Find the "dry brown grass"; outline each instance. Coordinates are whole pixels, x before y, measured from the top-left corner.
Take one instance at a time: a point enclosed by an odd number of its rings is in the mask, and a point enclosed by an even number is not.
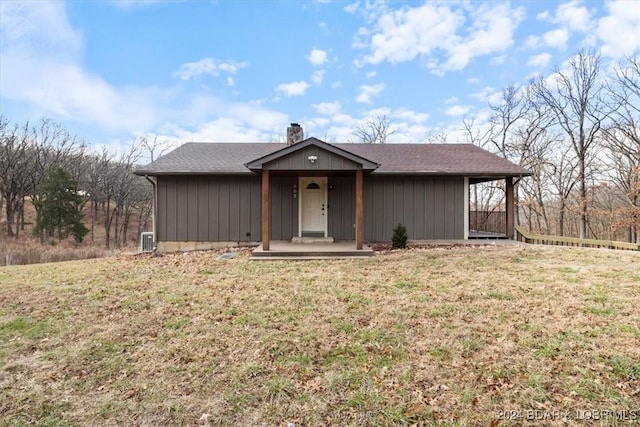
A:
[[[249,262],[246,253],[234,260],[218,261],[214,252],[119,258],[0,268],[0,425],[289,425],[470,425],[581,425],[640,424],[640,254],[589,249],[508,246],[504,247],[433,249],[389,253],[366,260],[288,262]],[[604,409],[635,420],[566,420],[566,416],[587,418]],[[547,415],[551,419],[529,423],[524,419]]]
[[[17,238],[4,238],[0,237],[0,266],[21,265],[88,259],[109,257],[121,252],[135,252],[138,248],[131,244],[129,247],[116,250],[109,250],[100,245],[92,245],[87,242],[79,245],[75,245],[69,240],[60,242],[56,240],[52,240],[53,244],[42,244],[35,239],[24,236]]]
[[[36,219],[36,212],[31,202],[27,198],[25,208],[25,230],[19,230],[19,236],[6,236],[6,221],[4,209],[0,209],[0,266],[13,265],[20,265],[66,261],[108,257],[122,252],[129,253],[139,251],[139,235],[133,232],[139,227],[136,218],[132,218],[127,240],[120,248],[112,249],[105,249],[105,230],[103,224],[103,218],[100,216],[94,230],[94,238],[92,243],[91,236],[87,235],[82,243],[76,245],[72,237],[61,241],[53,236],[48,244],[42,244],[31,235]],[[85,225],[89,226],[88,220],[90,213],[87,207],[84,214]]]

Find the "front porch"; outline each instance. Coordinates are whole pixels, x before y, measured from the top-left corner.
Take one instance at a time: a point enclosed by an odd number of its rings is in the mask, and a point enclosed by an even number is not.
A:
[[[363,198],[364,176],[377,168],[378,164],[314,138],[310,138],[245,164],[248,169],[261,176],[260,218],[261,230],[261,244],[256,256],[263,252],[269,252],[269,256],[277,256],[295,253],[312,256],[328,252],[333,256],[359,256],[367,252],[363,244],[364,237]],[[333,236],[343,241],[353,241],[352,248],[333,244],[322,248],[315,244],[292,252],[284,239],[314,237],[327,238]],[[282,241],[279,246],[285,250],[277,250],[278,241]],[[290,220],[283,221],[283,214]],[[283,233],[283,225],[288,229]]]
[[[261,242],[253,251],[251,260],[279,260],[290,259],[300,260],[323,259],[343,259],[366,258],[374,255],[374,251],[368,246],[363,244],[361,249],[357,249],[355,241],[344,241],[332,243],[327,242],[305,243],[294,243],[290,241],[276,240],[272,240],[267,251]]]

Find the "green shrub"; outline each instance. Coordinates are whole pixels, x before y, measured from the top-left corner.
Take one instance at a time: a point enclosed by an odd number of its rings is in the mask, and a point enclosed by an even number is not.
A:
[[[392,244],[392,248],[406,248],[408,238],[407,229],[404,225],[399,224],[393,229]]]

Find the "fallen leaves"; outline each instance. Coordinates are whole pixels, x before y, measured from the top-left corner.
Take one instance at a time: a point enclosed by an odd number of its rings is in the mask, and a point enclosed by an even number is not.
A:
[[[368,260],[252,263],[246,248],[234,259],[218,260],[221,251],[127,257],[52,266],[11,267],[0,290],[0,409],[12,424],[32,422],[23,415],[45,409],[51,423],[96,425],[152,424],[223,425],[426,425],[443,422],[483,426],[495,422],[496,408],[545,410],[632,405],[640,394],[640,380],[632,374],[639,371],[640,312],[624,308],[640,306],[637,254],[567,248],[492,247],[432,249],[427,247],[389,251]],[[585,305],[598,303],[596,312],[584,312]],[[50,405],[51,397],[67,402],[60,406]]]

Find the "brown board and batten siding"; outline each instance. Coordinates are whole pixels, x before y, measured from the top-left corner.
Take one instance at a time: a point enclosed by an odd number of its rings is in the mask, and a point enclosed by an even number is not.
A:
[[[232,242],[255,241],[260,239],[260,178],[253,176],[162,176],[157,178],[157,240],[162,241],[225,241]]]
[[[358,168],[358,164],[348,159],[315,146],[310,146],[267,163],[265,163],[263,167],[270,170],[292,170],[307,171],[316,170],[320,171],[325,170],[354,170]],[[310,155],[316,158],[312,163],[309,159]]]
[[[274,177],[270,179],[271,183],[270,199],[271,237],[272,240],[289,240],[298,234],[298,200],[294,196],[294,187],[297,187],[298,181],[298,177]]]
[[[260,240],[260,196],[261,182],[259,177],[251,176],[163,176],[158,178],[158,240],[163,241],[206,241],[239,242]],[[271,185],[271,231],[273,240],[288,240],[298,234],[298,210],[297,199],[293,199],[293,188],[298,182],[297,177],[273,177]]]
[[[328,194],[328,235],[337,240],[355,240],[355,230],[354,226],[355,220],[355,184],[354,177],[330,177],[328,180],[329,189]]]
[[[157,232],[159,241],[225,241],[232,242],[255,241],[260,240],[260,178],[256,176],[158,176],[158,223]],[[410,240],[445,239],[464,239],[464,177],[402,176],[381,176],[369,175],[364,178],[364,239],[371,242],[388,241],[395,226],[400,223],[407,226]],[[271,185],[271,235],[273,240],[288,240],[298,235],[298,201],[293,190],[298,181],[298,177],[273,177]],[[354,181],[352,177],[329,177],[330,188],[328,195],[329,235],[338,240],[354,240],[355,196]]]
[[[407,227],[409,239],[414,240],[449,239],[464,239],[464,178],[455,176],[451,177],[425,176],[367,176],[364,182],[364,218],[365,240],[372,242],[389,241],[396,224],[401,223]]]

